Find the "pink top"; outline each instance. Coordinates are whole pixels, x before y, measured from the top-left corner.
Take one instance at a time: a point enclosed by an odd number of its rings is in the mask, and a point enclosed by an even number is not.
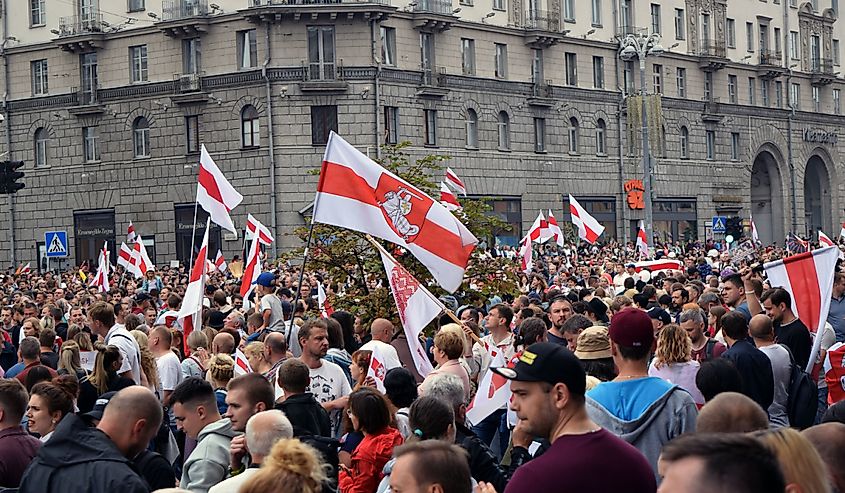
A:
[[[468,403],[470,395],[470,380],[467,372],[458,360],[449,360],[439,366],[427,375],[423,383],[434,375],[448,373],[454,374],[460,378],[463,384],[465,393],[465,399]]]

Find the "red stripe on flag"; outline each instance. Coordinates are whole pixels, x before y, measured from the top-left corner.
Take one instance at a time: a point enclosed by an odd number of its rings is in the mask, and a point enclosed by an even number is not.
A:
[[[224,206],[228,212],[230,210],[224,201],[216,181],[213,175],[200,164],[199,175],[199,183],[206,191],[209,196]]]
[[[812,333],[816,332],[819,325],[819,317],[821,305],[821,296],[816,267],[812,252],[806,252],[783,259],[789,280],[795,305],[801,320],[809,329]]]

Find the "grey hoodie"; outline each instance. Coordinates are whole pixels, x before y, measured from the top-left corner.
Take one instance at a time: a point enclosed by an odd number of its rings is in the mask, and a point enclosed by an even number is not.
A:
[[[698,412],[695,404],[689,393],[677,386],[673,386],[642,413],[640,417],[630,421],[625,421],[617,417],[598,402],[587,396],[586,403],[589,418],[603,428],[618,436],[638,449],[650,463],[657,478],[657,462],[663,446],[674,438],[684,433],[695,431],[695,425]]]
[[[226,478],[227,470],[230,461],[229,450],[230,442],[238,433],[233,431],[231,423],[227,417],[208,425],[201,430],[197,438],[198,444],[185,462],[180,483],[180,487],[189,491],[205,493],[212,487]]]

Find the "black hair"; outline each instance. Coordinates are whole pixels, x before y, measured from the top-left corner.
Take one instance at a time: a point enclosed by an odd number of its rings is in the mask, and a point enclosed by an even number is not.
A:
[[[455,420],[454,410],[446,401],[430,396],[423,396],[417,400],[410,406],[409,413],[409,422],[412,429],[413,436],[420,440],[432,439],[436,439],[444,437],[448,431],[449,424],[454,426]]]
[[[417,399],[418,395],[416,380],[409,370],[401,367],[390,369],[386,374],[384,380],[384,384],[387,397],[396,408],[403,408],[408,407]]]
[[[617,372],[614,362],[612,358],[601,358],[597,359],[580,360],[584,369],[586,374],[594,377],[604,382],[606,381],[610,381],[616,378]]]
[[[173,391],[170,399],[171,405],[177,403],[184,405],[203,404],[216,403],[216,398],[212,385],[205,380],[197,377],[190,377],[179,384]]]
[[[695,380],[696,386],[702,394],[706,402],[711,400],[717,395],[724,392],[733,392],[742,393],[742,379],[741,375],[732,361],[722,358],[717,358],[708,361],[702,362]]]

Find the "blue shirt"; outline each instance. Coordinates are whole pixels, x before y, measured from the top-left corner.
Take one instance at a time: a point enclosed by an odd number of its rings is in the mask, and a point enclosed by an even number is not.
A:
[[[827,320],[833,328],[835,333],[836,342],[845,342],[845,295],[839,299],[832,297]]]
[[[669,382],[657,377],[648,377],[616,382],[602,382],[585,394],[596,401],[620,420],[627,421],[634,421],[641,417],[647,409],[667,392],[675,386]]]
[[[9,368],[5,373],[5,378],[13,378],[23,371],[25,369],[25,365],[22,361]]]

